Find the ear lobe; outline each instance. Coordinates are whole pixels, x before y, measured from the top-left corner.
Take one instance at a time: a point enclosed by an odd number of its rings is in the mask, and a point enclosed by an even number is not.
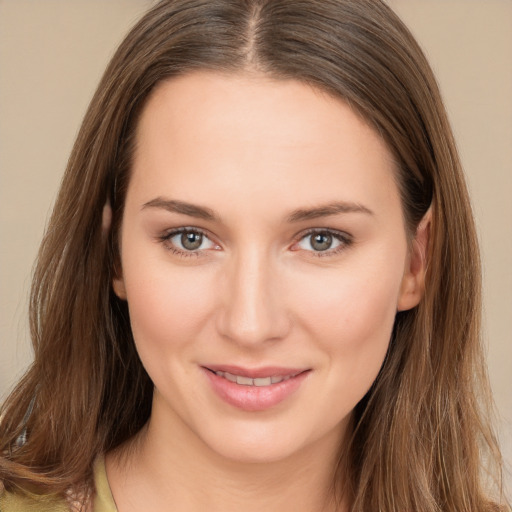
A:
[[[427,256],[430,234],[430,230],[432,214],[430,207],[417,227],[415,236],[412,242],[407,265],[402,280],[397,306],[397,311],[403,311],[411,309],[418,305],[424,293],[425,287],[425,277],[427,266]]]
[[[106,238],[110,230],[112,221],[112,209],[109,201],[108,198],[104,205],[102,213],[102,232],[104,237]]]
[[[115,294],[122,300],[126,300],[126,290],[124,280],[122,276],[122,272],[120,263],[115,262],[113,266],[114,274],[115,276],[112,281],[112,287]],[[108,198],[103,208],[102,217],[102,228],[103,236],[106,237],[111,229],[112,219],[112,209]]]
[[[121,276],[122,277],[114,277],[112,284],[113,289],[118,298],[122,300],[126,300],[127,296],[126,291],[124,280],[125,279]]]

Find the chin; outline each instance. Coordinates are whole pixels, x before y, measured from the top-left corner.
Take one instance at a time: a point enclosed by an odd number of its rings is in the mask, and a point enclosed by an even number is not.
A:
[[[343,420],[331,428],[326,428],[326,423],[322,426],[307,425],[307,421],[282,422],[239,422],[235,424],[219,426],[204,432],[196,431],[204,444],[214,453],[226,460],[238,463],[249,464],[258,464],[275,463],[296,457],[307,456],[309,452],[320,450],[329,447],[327,451],[333,453],[334,444],[338,447],[347,423]]]
[[[238,421],[229,425],[225,423],[214,426],[210,424],[208,430],[199,428],[195,434],[211,453],[229,461],[240,463],[254,464],[276,462],[285,459],[302,450],[308,443],[307,436],[300,432],[294,432],[290,427],[263,421],[259,422],[251,421]]]
[[[240,464],[263,464],[274,463],[285,460],[300,451],[301,446],[294,446],[290,444],[279,443],[274,440],[256,443],[249,441],[226,445],[210,446],[210,448],[221,457],[227,460]]]

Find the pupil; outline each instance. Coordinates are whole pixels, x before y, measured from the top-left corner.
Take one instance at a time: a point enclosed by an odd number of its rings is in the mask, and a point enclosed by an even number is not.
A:
[[[318,233],[313,236],[311,244],[313,248],[317,251],[324,251],[330,248],[332,244],[332,236],[327,233]]]
[[[202,240],[202,234],[198,233],[190,232],[186,232],[181,235],[181,242],[184,248],[188,250],[193,250],[197,249],[201,246]]]

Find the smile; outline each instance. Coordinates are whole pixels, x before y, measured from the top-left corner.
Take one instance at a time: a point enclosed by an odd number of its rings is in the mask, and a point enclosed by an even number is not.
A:
[[[255,386],[260,387],[269,386],[273,384],[277,384],[284,381],[296,376],[298,374],[285,376],[279,375],[266,377],[252,378],[246,376],[236,375],[228,372],[216,371],[215,370],[215,374],[220,377],[222,377],[229,381],[240,385],[249,386]]]
[[[295,369],[279,367],[270,367],[255,369],[248,369],[236,366],[209,366],[202,369],[208,380],[214,393],[223,401],[236,408],[249,412],[264,411],[290,399],[302,386],[307,377],[311,373],[311,369]]]

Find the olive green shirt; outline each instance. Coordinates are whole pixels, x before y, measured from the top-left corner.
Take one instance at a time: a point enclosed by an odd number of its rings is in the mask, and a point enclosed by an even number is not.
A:
[[[0,512],[68,512],[71,510],[70,505],[63,501],[58,501],[49,497],[28,493],[24,495],[15,494],[4,491],[0,491]],[[104,459],[101,458],[96,461],[94,469],[94,480],[96,489],[96,493],[94,497],[92,512],[118,512],[114,502],[108,482],[105,468]]]

